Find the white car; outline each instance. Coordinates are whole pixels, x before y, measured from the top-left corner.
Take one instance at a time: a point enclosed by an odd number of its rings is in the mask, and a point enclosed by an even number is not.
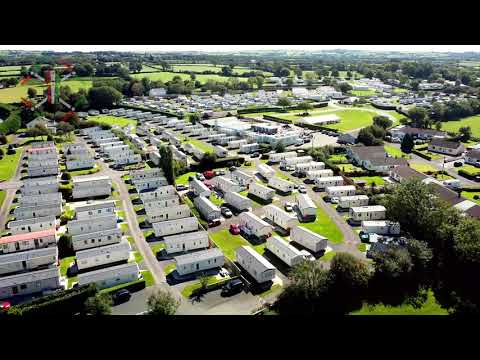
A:
[[[330,201],[330,202],[334,204],[338,204],[339,200],[339,198],[337,197],[332,197]]]
[[[285,210],[285,211],[290,212],[294,211],[293,210],[293,207],[291,203],[286,202],[284,206]]]
[[[308,261],[314,261],[316,260],[314,256],[309,253],[309,252],[305,250],[301,250],[300,252],[304,259]]]

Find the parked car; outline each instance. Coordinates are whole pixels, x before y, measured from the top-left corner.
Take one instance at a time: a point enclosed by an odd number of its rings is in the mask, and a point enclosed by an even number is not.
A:
[[[214,219],[208,222],[208,227],[213,227],[217,226],[221,224],[221,220],[219,219]]]
[[[293,210],[293,207],[291,203],[287,202],[284,205],[285,211],[290,212],[294,211]]]
[[[459,167],[463,166],[463,163],[459,161],[455,161],[457,162],[454,162],[454,167]]]
[[[229,230],[233,235],[237,235],[240,234],[240,229],[238,224],[230,224]]]
[[[233,166],[229,168],[229,171],[232,172],[236,170],[236,168],[237,167]]]
[[[214,171],[210,170],[206,171],[203,174],[203,175],[206,179],[210,179],[214,177],[215,175]]]
[[[244,283],[239,279],[234,279],[225,284],[223,288],[222,287],[221,295],[233,295],[233,294],[241,292],[244,288]]]
[[[10,302],[6,301],[0,301],[0,310],[3,311],[8,311],[11,306]]]
[[[224,217],[229,218],[233,216],[232,212],[226,207],[220,207],[221,211],[221,213]]]
[[[305,186],[304,185],[300,185],[298,188],[299,193],[305,194],[307,191]]]
[[[332,197],[330,200],[330,202],[334,204],[338,204],[339,200],[339,198],[337,197]]]
[[[253,153],[250,157],[252,158],[256,158],[260,156],[261,155],[257,152]]]
[[[112,297],[114,304],[118,304],[123,303],[129,301],[131,297],[131,292],[126,289],[121,289],[113,294]]]
[[[200,173],[197,173],[196,176],[197,179],[201,181],[204,181],[205,179],[204,175]]]
[[[181,184],[180,184],[176,186],[176,190],[179,191],[187,190],[189,187],[185,185]]]

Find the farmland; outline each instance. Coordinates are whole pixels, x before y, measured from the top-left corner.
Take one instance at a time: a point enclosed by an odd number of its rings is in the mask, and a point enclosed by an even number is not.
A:
[[[190,75],[185,73],[165,72],[154,72],[152,73],[140,73],[130,74],[134,78],[141,79],[146,77],[152,81],[159,81],[167,82],[172,80],[176,76],[180,76],[184,81],[190,79]],[[224,82],[228,81],[229,77],[226,77],[214,74],[205,75],[203,74],[197,74],[195,79],[201,82],[199,83],[204,83],[210,80],[220,81]],[[247,78],[236,78],[242,81],[247,81]]]
[[[480,115],[473,116],[467,117],[457,121],[442,122],[442,130],[449,132],[458,132],[459,128],[466,126],[470,126],[472,131],[472,135],[475,137],[480,137]]]
[[[89,121],[90,120],[96,121],[103,124],[114,125],[116,125],[122,127],[124,127],[130,125],[136,126],[137,125],[137,121],[136,120],[118,117],[112,116],[102,115],[97,116],[89,117]]]

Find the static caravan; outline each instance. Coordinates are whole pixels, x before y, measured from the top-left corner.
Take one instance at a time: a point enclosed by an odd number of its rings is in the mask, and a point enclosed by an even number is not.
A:
[[[297,222],[297,218],[295,216],[291,215],[280,208],[271,204],[264,207],[265,217],[275,224],[288,231],[294,226],[295,226]]]
[[[194,179],[189,182],[189,186],[195,196],[203,196],[207,198],[209,198],[211,194],[211,190],[201,181],[196,178],[192,178]]]
[[[171,207],[180,205],[180,199],[178,196],[174,195],[173,196],[169,198],[157,199],[150,199],[146,201],[143,202],[145,209],[147,212],[151,209],[156,208],[160,208]]]
[[[300,163],[295,165],[295,172],[299,173],[306,174],[307,171],[324,170],[326,165],[322,162],[318,162],[312,161],[310,162],[304,163]]]
[[[211,182],[215,187],[225,193],[226,192],[230,191],[234,192],[238,192],[242,191],[242,186],[230,179],[223,176],[217,176],[212,179]]]
[[[21,220],[40,217],[51,216],[60,216],[62,213],[62,204],[53,202],[54,203],[46,203],[35,206],[26,206],[20,205],[14,209],[13,214],[17,220]]]
[[[114,159],[113,165],[117,166],[124,165],[134,164],[138,163],[142,161],[142,159],[141,155],[131,152],[129,155],[128,153],[126,157],[125,157]]]
[[[257,169],[260,174],[263,178],[267,179],[271,178],[275,176],[276,172],[273,168],[266,164],[259,163],[257,166]]]
[[[94,159],[90,157],[82,157],[84,158],[80,158],[70,159],[66,161],[66,168],[68,171],[84,169],[89,169],[94,167],[95,163]]]
[[[247,144],[247,140],[243,139],[239,140],[234,140],[229,142],[228,144],[228,148],[231,149],[239,149],[240,147],[241,146]]]
[[[58,261],[58,254],[57,247],[49,247],[45,248],[37,249],[26,251],[13,253],[0,256],[0,275],[10,274],[28,271],[30,271],[44,267],[56,266]]]
[[[154,190],[146,192],[143,192],[139,194],[141,200],[143,201],[147,201],[153,199],[157,199],[170,198],[175,195],[177,195],[176,191],[174,186],[170,185],[165,186],[159,187]]]
[[[244,196],[234,192],[226,192],[224,196],[224,198],[225,202],[229,204],[235,208],[241,211],[246,210],[253,207],[253,205],[252,201],[248,198]]]
[[[194,203],[196,207],[199,211],[202,216],[208,221],[214,220],[215,219],[219,219],[221,216],[221,212],[219,207],[211,202],[208,198],[201,196],[198,197],[194,199]]]
[[[76,216],[77,220],[84,220],[99,217],[97,216],[115,215],[115,201],[108,201],[106,202],[98,203],[96,204],[79,206],[75,207]]]
[[[308,163],[312,161],[313,160],[311,156],[303,156],[299,157],[295,157],[287,158],[283,160],[281,160],[281,166],[292,166],[303,163]]]
[[[190,216],[191,212],[189,206],[185,204],[180,205],[172,207],[162,208],[153,208],[148,211],[146,217],[149,223],[153,223],[161,221],[174,220],[184,218]]]
[[[130,255],[131,247],[129,242],[125,240],[119,243],[85,250],[79,251],[76,252],[76,261],[78,270],[82,271],[90,268],[103,266],[114,263],[128,261]]]
[[[331,177],[327,177],[315,178],[315,187],[319,188],[320,189],[324,189],[331,186],[341,186],[344,184],[344,180],[342,176],[335,176]]]
[[[350,207],[367,206],[369,201],[369,199],[367,195],[355,195],[353,196],[342,196],[339,198],[338,207],[345,209],[349,209]]]
[[[310,197],[306,194],[297,194],[295,199],[296,203],[297,206],[303,219],[316,219],[317,207]]]
[[[230,176],[232,180],[240,185],[245,187],[250,185],[251,184],[255,181],[254,177],[238,169],[230,173]]]
[[[400,235],[400,223],[391,221],[381,220],[379,221],[362,221],[361,224],[363,232],[369,234],[374,233],[380,235]]]
[[[53,162],[37,162],[33,164],[29,164],[27,170],[28,176],[31,177],[39,177],[51,175],[58,175],[59,171],[59,167],[57,161]]]
[[[106,196],[111,194],[112,180],[107,176],[96,176],[98,177],[77,178],[79,177],[73,179],[73,187],[72,198],[76,199],[100,196]]]
[[[344,185],[340,186],[330,186],[326,187],[326,195],[330,198],[335,197],[350,196],[354,196],[356,192],[356,190],[355,186],[351,185]]]
[[[0,254],[3,254],[21,251],[41,248],[50,246],[56,244],[55,228],[51,228],[51,229],[13,235],[0,238]]]
[[[268,238],[266,244],[266,248],[275,255],[286,264],[291,267],[296,265],[303,261],[304,259],[300,251],[281,238],[276,236],[271,236],[273,237]]]
[[[108,245],[121,242],[122,236],[122,232],[120,228],[113,228],[115,229],[104,230],[96,232],[85,233],[81,233],[77,235],[72,236],[72,245],[74,250],[77,251],[85,249]]]
[[[316,253],[327,248],[327,238],[324,237],[310,230],[300,226],[295,226],[290,233],[290,239],[315,253]]]
[[[295,158],[297,157],[297,153],[294,151],[289,151],[291,152],[277,153],[269,154],[269,162],[272,163],[278,163],[286,159],[291,158]]]
[[[325,169],[321,170],[316,170],[306,171],[306,175],[307,179],[313,182],[316,178],[321,177],[333,177],[334,175],[333,171],[330,169]]]
[[[58,180],[55,176],[55,182],[51,183],[37,184],[33,184],[27,183],[25,180],[23,185],[21,188],[21,192],[22,196],[36,195],[52,193],[57,193],[59,188],[59,185]]]
[[[12,221],[7,224],[7,227],[10,231],[12,235],[27,233],[41,231],[47,229],[53,229],[56,225],[56,220],[55,216],[44,216],[46,217],[41,217],[22,220]]]
[[[72,220],[67,223],[68,234],[73,236],[74,235],[96,232],[113,229],[117,228],[117,219],[116,215],[105,215],[103,216],[98,216],[94,218],[88,218],[84,220]]]
[[[258,253],[250,246],[242,246],[236,249],[236,256],[238,264],[250,275],[259,283],[263,283],[268,281],[272,281],[276,275],[276,269],[271,263]]]
[[[253,235],[259,238],[265,238],[270,236],[273,231],[273,227],[269,224],[256,215],[250,212],[242,212],[238,217],[239,227],[248,235]]]
[[[22,196],[20,197],[18,202],[20,206],[37,206],[43,204],[62,203],[62,194],[58,192],[56,193],[52,193],[36,195],[32,195]]]
[[[284,193],[291,193],[294,189],[294,183],[287,180],[276,177],[271,177],[268,181],[268,185],[271,187]]]
[[[168,182],[166,178],[162,176],[163,177],[152,178],[140,180],[137,180],[134,184],[134,185],[136,189],[139,193],[143,191],[148,190],[155,189],[162,186],[167,186]]]
[[[221,146],[217,145],[218,146],[214,146],[214,150],[217,157],[222,158],[227,157],[228,153],[228,150]]]
[[[182,233],[198,230],[199,223],[197,217],[191,216],[193,217],[187,217],[180,219],[158,222],[152,224],[155,234],[155,236],[160,237]]]
[[[266,202],[270,201],[274,198],[275,194],[275,190],[272,189],[268,187],[261,185],[257,183],[252,183],[249,187],[249,194],[257,197],[265,201]]]
[[[176,269],[179,274],[182,275],[190,274],[195,272],[208,270],[218,268],[224,266],[224,256],[220,249],[216,248],[208,249],[187,254],[178,256],[174,258],[176,265]]]
[[[7,299],[16,296],[29,295],[27,294],[40,293],[49,290],[55,290],[60,288],[60,275],[57,267],[13,275],[0,278],[0,299]]]
[[[156,178],[164,176],[164,172],[162,169],[158,168],[152,168],[154,169],[142,170],[138,170],[130,171],[129,174],[130,179],[133,184],[135,184],[137,180],[142,180],[147,179]]]
[[[168,254],[187,251],[199,249],[208,248],[209,246],[209,240],[208,233],[202,229],[201,231],[191,232],[168,236],[164,236],[165,249]]]
[[[360,222],[366,220],[381,220],[385,219],[386,209],[384,206],[378,205],[369,206],[351,207],[349,213],[350,219],[354,222]]]
[[[84,273],[78,275],[78,283],[80,286],[91,283],[95,283],[98,289],[103,289],[138,280],[140,275],[137,263],[127,263],[129,264],[124,264],[106,268]]]
[[[245,144],[241,145],[240,144],[239,153],[246,153],[244,154],[252,153],[259,150],[259,144],[257,143],[249,143],[251,144]]]

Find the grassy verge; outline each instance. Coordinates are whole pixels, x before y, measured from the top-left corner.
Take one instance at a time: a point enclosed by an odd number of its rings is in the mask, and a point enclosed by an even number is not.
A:
[[[385,180],[379,176],[365,176],[363,177],[352,177],[353,180],[362,180],[366,181],[366,185],[369,186],[371,186],[374,182],[376,186],[382,186],[385,184]]]
[[[336,244],[343,242],[343,235],[340,230],[327,214],[323,210],[319,205],[317,211],[317,216],[315,221],[310,223],[300,223],[301,226],[321,235],[327,238],[329,242]]]
[[[2,206],[6,196],[6,192],[4,190],[0,190],[0,207]]]
[[[337,254],[333,251],[331,251],[327,253],[321,257],[320,256],[320,260],[325,261],[329,261]]]
[[[429,164],[420,163],[412,162],[411,164],[410,162],[410,167],[413,169],[423,173],[435,173],[439,171],[438,169],[433,166]]]
[[[190,176],[194,177],[196,173],[194,172],[188,172],[176,178],[175,183],[178,185],[188,185],[188,179]]]
[[[7,181],[9,180],[15,175],[17,168],[19,164],[19,160],[22,152],[22,148],[18,148],[15,154],[7,155],[5,154],[1,160],[0,161],[0,181]]]

